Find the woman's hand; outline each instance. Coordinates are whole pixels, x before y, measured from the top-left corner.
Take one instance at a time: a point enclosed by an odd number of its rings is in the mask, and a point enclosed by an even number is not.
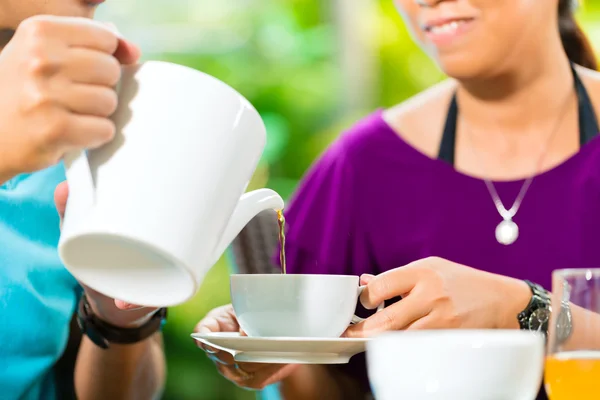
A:
[[[473,329],[518,328],[517,316],[529,303],[531,296],[530,288],[523,281],[481,271],[438,258],[427,258],[376,276],[364,275],[361,279],[361,284],[367,285],[360,299],[365,307],[372,309],[386,300],[401,296],[402,300],[375,314],[363,322],[349,328],[344,335],[348,337],[366,337],[385,331],[412,329]]]
[[[214,361],[217,368],[221,375],[235,384],[243,388],[260,390],[267,386],[285,379],[299,367],[298,365],[272,364],[244,363],[236,363],[230,353],[218,350],[211,347],[199,344],[199,347],[204,350],[209,358]],[[214,309],[208,313],[206,317],[196,325],[195,332],[201,333],[222,332],[239,332],[243,334],[238,323],[231,304]]]
[[[141,326],[150,319],[157,309],[139,306],[112,299],[84,285],[83,286],[90,305],[95,315],[104,321],[118,327],[128,328]],[[69,191],[67,183],[63,182],[57,186],[55,193],[55,202],[61,221],[64,215]]]
[[[111,140],[115,133],[115,127],[108,117],[114,112],[117,106],[117,96],[114,89],[120,78],[122,64],[135,63],[141,54],[136,47],[106,28],[82,18],[47,16],[35,16],[21,23],[12,39],[0,54],[0,85],[2,89],[0,97],[0,178],[5,180],[17,174],[42,169],[56,163],[69,151],[85,148],[95,148]]]

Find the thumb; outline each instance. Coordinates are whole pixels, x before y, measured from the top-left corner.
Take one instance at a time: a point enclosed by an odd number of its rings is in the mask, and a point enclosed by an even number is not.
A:
[[[121,300],[115,300],[115,306],[119,309],[124,311],[128,311],[141,309],[145,307],[137,305],[136,305],[125,302]]]
[[[375,277],[374,275],[368,274],[364,274],[360,276],[360,285],[368,285]]]
[[[141,50],[134,44],[123,37],[116,26],[116,25],[110,22],[103,22],[102,24],[110,30],[117,36],[119,40],[117,48],[115,51],[114,56],[121,64],[125,65],[134,64],[140,59],[141,55]]]

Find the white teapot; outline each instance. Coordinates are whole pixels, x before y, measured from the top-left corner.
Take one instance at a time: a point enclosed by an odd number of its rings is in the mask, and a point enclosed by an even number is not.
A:
[[[201,72],[175,64],[151,61],[140,65],[124,67],[119,89],[119,108],[112,118],[117,128],[116,139],[101,148],[67,156],[64,163],[70,192],[59,245],[59,254],[66,267],[78,280],[105,295],[135,304],[160,307],[176,305],[189,299],[196,293],[205,275],[249,220],[265,209],[283,209],[283,198],[268,188],[243,194],[258,163],[266,142],[266,129],[259,114],[244,97],[223,82]]]

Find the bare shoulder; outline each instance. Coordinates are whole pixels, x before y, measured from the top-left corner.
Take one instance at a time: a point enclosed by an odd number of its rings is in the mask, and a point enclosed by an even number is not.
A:
[[[386,121],[402,139],[423,153],[433,158],[436,158],[450,100],[456,88],[456,82],[452,80],[446,80],[385,111],[383,116]]]
[[[576,69],[588,92],[595,109],[597,115],[600,115],[600,72],[588,69],[583,67],[577,66]]]

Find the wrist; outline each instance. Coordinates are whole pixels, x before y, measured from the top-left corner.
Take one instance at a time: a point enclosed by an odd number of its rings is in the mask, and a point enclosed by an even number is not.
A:
[[[86,296],[90,311],[98,320],[118,328],[137,328],[143,325],[152,318],[152,317],[158,310],[154,308],[141,307],[134,309],[121,309],[116,306],[115,300],[111,299],[107,297],[86,291]]]
[[[132,345],[143,341],[160,330],[167,317],[167,309],[163,308],[151,313],[143,312],[144,317],[151,316],[139,326],[131,326],[132,320],[127,323],[123,323],[119,326],[102,319],[94,313],[85,293],[81,299],[78,307],[77,320],[79,326],[83,334],[87,336],[95,344],[99,347],[105,349],[109,348],[111,344],[124,345]],[[142,317],[135,321],[136,325]]]
[[[531,290],[527,284],[523,280],[502,276],[498,279],[498,285],[494,290],[499,296],[497,300],[498,319],[496,328],[501,329],[520,329],[518,316],[528,305],[531,300],[532,296]]]
[[[148,312],[141,313],[135,310],[131,311],[125,310],[116,310],[111,312],[109,316],[99,312],[91,305],[91,312],[102,322],[118,328],[129,329],[138,328],[148,322],[159,309],[148,309]]]

